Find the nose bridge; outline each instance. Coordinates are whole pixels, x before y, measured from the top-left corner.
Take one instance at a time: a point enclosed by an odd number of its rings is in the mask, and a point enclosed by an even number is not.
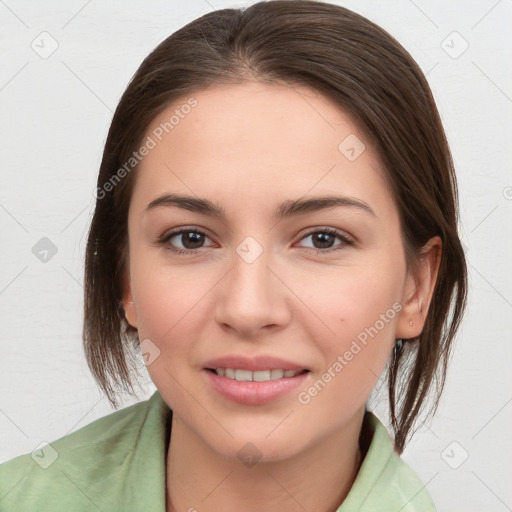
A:
[[[254,314],[258,311],[261,316],[268,307],[268,303],[271,299],[272,292],[269,288],[273,283],[270,282],[269,276],[270,272],[268,267],[271,263],[271,251],[267,248],[265,251],[262,246],[252,237],[247,237],[236,249],[236,254],[233,258],[233,287],[229,290],[232,306],[236,305],[239,309],[239,313]]]
[[[278,280],[270,269],[273,260],[271,248],[265,248],[253,237],[246,237],[236,248],[231,260],[232,268],[220,290],[220,294],[217,298],[216,315],[218,322],[229,325],[238,331],[246,334],[254,332],[260,328],[271,325],[281,324],[286,321],[287,316],[284,292]]]

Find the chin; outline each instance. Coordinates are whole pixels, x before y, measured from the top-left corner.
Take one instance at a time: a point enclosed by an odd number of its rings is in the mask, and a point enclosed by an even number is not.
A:
[[[233,438],[226,439],[219,443],[220,439],[218,438],[203,440],[215,451],[225,459],[229,459],[235,462],[240,462],[248,467],[250,467],[256,463],[270,463],[283,461],[298,455],[307,446],[300,446],[294,437],[284,429],[279,435],[274,431],[269,437],[266,429],[260,429],[254,428],[249,431],[242,434],[233,432]]]

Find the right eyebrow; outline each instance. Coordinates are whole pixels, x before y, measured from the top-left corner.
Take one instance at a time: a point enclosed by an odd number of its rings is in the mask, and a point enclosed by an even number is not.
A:
[[[146,212],[158,207],[169,206],[173,206],[194,212],[219,218],[225,221],[226,217],[224,209],[219,205],[212,202],[207,199],[199,198],[192,196],[187,196],[166,193],[159,196],[149,203],[145,211]]]

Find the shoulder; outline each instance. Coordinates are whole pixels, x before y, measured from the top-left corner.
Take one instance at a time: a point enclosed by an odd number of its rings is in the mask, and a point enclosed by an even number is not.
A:
[[[108,489],[110,494],[119,484],[119,470],[127,464],[132,454],[131,448],[135,445],[145,422],[150,406],[150,400],[146,400],[107,415],[62,438],[56,440],[31,453],[19,456],[0,465],[0,511],[51,510],[63,510],[66,505],[78,510],[85,510],[91,507],[91,501],[95,503],[96,497],[102,495],[102,489]]]
[[[402,460],[396,451],[385,427],[373,413],[367,412],[365,416],[363,427],[370,439],[369,448],[352,489],[338,512],[351,512],[356,510],[362,512],[372,512],[376,510],[383,512],[394,512],[398,510],[402,512],[436,512],[434,504],[424,484],[406,462]]]

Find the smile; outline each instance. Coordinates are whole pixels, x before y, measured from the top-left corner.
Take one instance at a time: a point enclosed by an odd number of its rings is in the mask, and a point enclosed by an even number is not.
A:
[[[254,371],[244,369],[222,368],[211,369],[218,375],[241,382],[252,381],[259,382],[294,377],[299,374],[308,371],[306,370],[289,370],[277,369]]]
[[[205,379],[205,383],[216,395],[235,403],[254,406],[267,404],[280,398],[295,397],[294,390],[305,383],[312,372],[305,370],[289,370],[277,369],[252,371],[244,369],[222,368],[206,368],[201,372]]]

